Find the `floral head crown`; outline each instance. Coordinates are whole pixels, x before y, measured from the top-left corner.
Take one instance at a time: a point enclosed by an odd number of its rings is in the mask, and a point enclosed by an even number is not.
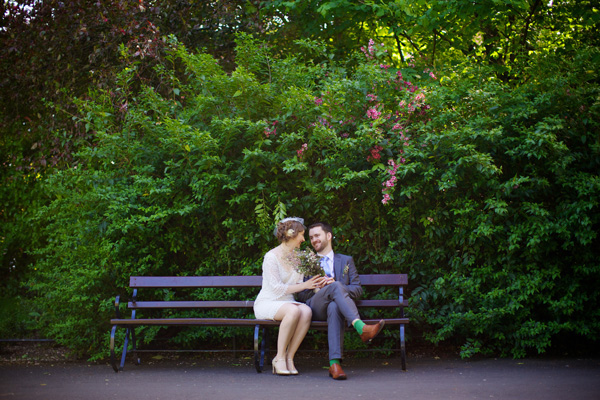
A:
[[[286,218],[285,218],[278,223],[274,230],[274,236],[278,237],[277,236],[277,227],[281,224],[285,222],[291,221],[295,221],[298,222],[304,226],[304,220],[303,218],[295,217],[288,217]],[[292,235],[287,235],[290,236]]]

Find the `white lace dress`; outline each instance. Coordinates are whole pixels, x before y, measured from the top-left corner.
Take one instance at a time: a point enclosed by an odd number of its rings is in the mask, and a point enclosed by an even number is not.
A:
[[[276,313],[283,304],[290,303],[301,304],[295,300],[292,293],[286,293],[288,286],[303,282],[303,275],[294,270],[286,261],[281,248],[277,247],[266,253],[263,260],[262,287],[254,303],[254,312],[257,319],[266,319],[273,320]]]

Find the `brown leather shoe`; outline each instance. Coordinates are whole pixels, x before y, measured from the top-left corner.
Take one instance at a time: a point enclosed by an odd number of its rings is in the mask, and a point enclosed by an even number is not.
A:
[[[377,336],[385,324],[385,320],[380,320],[377,324],[369,325],[365,325],[363,328],[363,332],[360,336],[363,342],[370,342],[373,338]]]
[[[330,366],[329,371],[329,376],[331,377],[335,380],[344,380],[348,379],[342,368],[340,364],[335,363]]]

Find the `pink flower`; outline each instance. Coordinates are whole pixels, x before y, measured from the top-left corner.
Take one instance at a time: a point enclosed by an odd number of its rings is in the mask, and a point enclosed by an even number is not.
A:
[[[366,58],[370,60],[374,58],[373,55],[375,51],[374,48],[375,41],[374,43],[373,39],[370,39],[368,43],[368,46],[366,50],[364,47],[364,46],[360,48],[363,53],[365,54]]]
[[[271,136],[275,136],[276,134],[276,128],[274,128],[271,130],[269,130],[268,128],[264,130],[265,135],[267,138]]]
[[[299,159],[303,159],[302,158],[304,152],[307,148],[307,143],[304,143],[298,151],[297,149],[297,154]]]
[[[395,163],[393,159],[389,159],[388,161],[388,165],[389,165],[393,168],[387,171],[394,179],[394,183],[395,181],[395,175],[399,166]]]
[[[331,128],[332,126],[329,122],[328,120],[323,117],[319,117],[318,121],[321,125],[326,127]]]
[[[367,113],[367,117],[368,117],[375,120],[379,118],[381,116],[381,112],[379,112],[376,108],[372,107],[373,108],[368,109]]]
[[[386,193],[386,194],[383,195],[382,203],[385,204],[387,204],[388,203],[390,199],[390,195]]]
[[[265,135],[267,138],[271,136],[275,136],[277,131],[276,124],[277,126],[278,122],[277,120],[275,121],[273,121],[271,125],[272,125],[272,129],[266,128],[264,130]]]
[[[373,94],[367,94],[367,96],[371,102],[377,101],[377,95]]]
[[[375,145],[371,150],[370,149],[371,155],[367,157],[367,161],[375,160],[379,160],[381,158],[381,154],[379,152],[384,149],[380,146]]]
[[[322,98],[316,97],[315,96],[314,103],[317,105],[321,105],[323,102]]]
[[[436,80],[437,79],[435,75],[434,76],[433,72],[430,72],[429,75],[432,79]]]
[[[372,55],[374,50],[374,47],[373,46],[375,43],[373,39],[370,39],[368,43],[368,49],[370,54]]]

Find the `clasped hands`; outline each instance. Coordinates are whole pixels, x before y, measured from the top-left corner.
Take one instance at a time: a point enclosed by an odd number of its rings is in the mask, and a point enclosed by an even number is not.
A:
[[[334,278],[323,276],[314,276],[305,282],[307,285],[307,289],[320,289],[334,282]]]

